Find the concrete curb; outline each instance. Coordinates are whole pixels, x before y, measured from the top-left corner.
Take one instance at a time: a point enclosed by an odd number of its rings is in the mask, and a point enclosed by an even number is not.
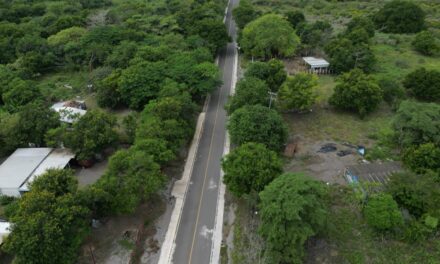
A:
[[[165,237],[163,244],[162,244],[160,256],[158,263],[161,264],[165,264],[172,263],[172,259],[174,251],[175,246],[175,242],[178,230],[183,209],[183,207],[191,176],[197,153],[198,148],[203,130],[205,119],[205,112],[202,112],[199,116],[197,121],[196,130],[192,141],[187,160],[186,161],[182,178],[174,183],[172,194],[175,198],[175,203]],[[207,97],[207,102],[209,99]]]

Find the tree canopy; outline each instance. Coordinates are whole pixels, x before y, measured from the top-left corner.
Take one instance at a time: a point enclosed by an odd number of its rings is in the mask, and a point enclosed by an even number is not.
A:
[[[431,142],[437,146],[440,146],[440,105],[433,103],[422,103],[410,101],[402,101],[400,104],[394,119],[392,125],[396,134],[396,139],[401,147],[409,147],[414,145],[418,145]]]
[[[269,149],[276,151],[281,151],[287,139],[287,128],[281,116],[276,111],[260,105],[254,105],[252,106],[245,106],[235,111],[231,116],[227,126],[231,136],[232,143],[239,145],[250,142],[260,143],[265,145]]]
[[[314,103],[317,97],[316,88],[318,84],[318,80],[316,76],[311,74],[299,73],[292,77],[288,77],[285,83],[282,85],[278,94],[278,99],[277,103],[279,108],[283,110],[300,110],[298,111],[310,110]]]
[[[284,66],[283,62],[276,59],[272,59],[267,62],[255,62],[249,65],[245,73],[245,78],[254,77],[265,81],[269,88],[273,92],[277,92],[282,84],[283,84],[287,77],[287,73]]]
[[[440,50],[440,46],[437,39],[433,33],[429,31],[422,31],[416,35],[412,43],[412,45],[416,51],[420,52],[422,54],[427,56],[431,56],[435,54]]]
[[[241,47],[246,55],[258,58],[269,59],[275,57],[287,57],[293,55],[299,43],[299,39],[289,22],[279,15],[269,14],[258,18],[245,26],[242,32],[240,43]]]
[[[265,186],[271,182],[276,177],[282,173],[282,162],[275,152],[267,149],[263,144],[255,143],[245,143],[234,150],[222,159],[222,166],[224,173],[224,181],[230,191],[238,197],[253,192],[257,193],[263,190]]]
[[[330,97],[329,103],[334,106],[340,109],[348,110],[357,112],[362,117],[375,110],[382,100],[383,94],[382,90],[373,77],[366,75],[360,69],[356,69],[343,75],[338,79],[338,83],[335,88],[334,94]]]
[[[374,20],[377,29],[389,33],[416,33],[422,30],[425,26],[425,13],[416,3],[408,1],[396,0],[386,3],[374,16]]]
[[[240,29],[242,29],[250,22],[256,19],[258,15],[258,13],[255,9],[251,2],[248,0],[243,0],[241,1],[240,1],[238,6],[233,10],[233,14],[235,21]]]
[[[304,244],[310,237],[316,234],[324,228],[326,221],[327,210],[324,201],[326,191],[323,183],[314,180],[303,174],[286,173],[278,177],[263,190],[260,194],[261,203],[260,204],[261,215],[260,234],[265,240],[266,244],[266,248],[264,253],[267,257],[269,263],[301,263],[304,255]]]
[[[427,70],[424,68],[420,68],[408,74],[405,78],[403,82],[404,87],[409,90],[410,94],[418,99],[426,101],[440,101],[440,70]]]
[[[82,241],[88,232],[88,224],[89,210],[85,207],[80,205],[75,197],[77,190],[77,183],[73,176],[72,171],[58,170],[50,170],[36,179],[31,185],[30,191],[19,200],[17,212],[12,216],[10,220],[13,224],[11,233],[6,240],[4,247],[7,251],[15,254],[15,259],[16,263],[44,264],[75,263],[78,250]]]
[[[262,80],[252,77],[248,77],[240,80],[237,84],[235,94],[229,99],[227,107],[228,113],[231,114],[236,110],[244,106],[249,105],[260,105],[267,106],[269,102],[269,89],[266,83]]]

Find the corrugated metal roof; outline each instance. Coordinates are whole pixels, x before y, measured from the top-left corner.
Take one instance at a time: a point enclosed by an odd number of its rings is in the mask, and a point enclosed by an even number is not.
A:
[[[20,191],[27,191],[27,184],[46,171],[51,168],[64,168],[75,155],[70,150],[66,149],[38,148],[22,148],[16,150],[0,167],[0,189],[20,189]]]
[[[46,158],[35,170],[31,175],[20,187],[20,191],[29,191],[28,187],[28,183],[30,183],[37,177],[45,173],[49,169],[62,169],[76,156],[68,149],[54,149]]]
[[[22,148],[16,150],[0,167],[0,188],[18,188],[34,171],[40,164],[49,154],[52,150],[52,148]]]
[[[85,110],[69,106],[66,106],[66,102],[61,102],[54,104],[51,108],[60,114],[60,121],[71,124],[76,121],[82,116],[86,114],[88,112]]]
[[[326,60],[322,58],[308,57],[303,57],[303,60],[308,64],[313,67],[329,67],[330,64]]]

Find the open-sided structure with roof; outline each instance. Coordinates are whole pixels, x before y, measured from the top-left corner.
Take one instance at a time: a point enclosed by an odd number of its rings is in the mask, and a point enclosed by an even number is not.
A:
[[[330,65],[330,63],[326,61],[326,60],[322,58],[308,57],[303,57],[303,60],[307,68],[306,68],[309,73],[323,74],[327,74],[330,73],[329,67]]]
[[[11,156],[0,165],[0,194],[3,195],[19,197],[21,193],[29,191],[29,183],[33,181],[38,176],[45,173],[49,168],[61,169],[65,168],[74,157],[74,155],[70,150],[66,149],[40,148],[19,148]]]

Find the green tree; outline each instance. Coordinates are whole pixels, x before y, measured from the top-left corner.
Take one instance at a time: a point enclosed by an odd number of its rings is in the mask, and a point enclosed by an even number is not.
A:
[[[287,57],[293,55],[299,43],[299,39],[289,22],[279,15],[269,14],[261,17],[253,21],[246,25],[242,32],[242,35],[240,43],[246,55],[258,58],[262,58],[266,59],[276,57]]]
[[[301,111],[308,110],[312,107],[315,102],[317,98],[316,88],[318,84],[318,79],[315,75],[303,73],[299,73],[292,77],[288,77],[285,83],[282,85],[278,94],[278,101],[277,101],[279,108],[285,111],[288,110],[297,110]]]
[[[121,77],[121,70],[114,70],[110,75],[103,79],[97,82],[96,86],[97,92],[97,97],[96,95],[98,105],[102,107],[108,107],[113,109],[121,104],[122,98],[119,88],[119,81]]]
[[[374,16],[374,21],[378,30],[389,33],[416,33],[422,30],[425,26],[425,13],[415,2],[396,0],[386,3]]]
[[[85,115],[80,118],[77,122],[73,124],[72,130],[68,130],[65,132],[64,141],[65,145],[73,150],[77,154],[77,159],[82,160],[92,159],[95,154],[99,153],[112,144],[117,140],[117,134],[114,128],[116,124],[116,120],[115,117],[105,112],[98,110],[89,110]]]
[[[7,251],[15,255],[15,262],[18,264],[66,264],[75,263],[80,246],[88,231],[89,210],[79,204],[75,196],[77,188],[77,183],[73,177],[71,171],[52,170],[40,176],[31,185],[31,190],[27,193],[19,200],[17,210],[9,220],[13,223],[11,235],[6,239],[4,247]]]
[[[121,150],[115,153],[110,159],[108,169],[102,178],[97,184],[101,188],[110,194],[111,198],[110,205],[111,211],[115,213],[131,213],[135,211],[140,202],[149,197],[160,189],[165,184],[165,179],[160,170],[160,166],[153,161],[153,157],[141,151],[130,149],[128,150]]]
[[[255,192],[259,192],[263,190],[263,188],[283,172],[282,163],[276,152],[267,149],[263,144],[255,143],[246,143],[235,149],[222,159],[222,166],[224,173],[224,181],[230,191],[238,197]]]
[[[370,47],[367,43],[361,43],[355,44],[352,40],[345,37],[339,37],[329,43],[325,48],[326,54],[329,56],[331,69],[337,73],[341,73],[349,71],[355,68],[361,69],[365,72],[372,72],[376,63],[376,59],[373,52]],[[359,37],[358,33],[363,32],[364,36],[368,38],[368,33],[364,30],[354,32],[357,34],[355,35],[351,35],[352,38]]]
[[[261,204],[260,203],[261,215],[260,233],[266,242],[266,249],[265,254],[269,262],[267,263],[301,263],[304,255],[304,244],[309,238],[322,230],[325,226],[327,213],[324,199],[326,192],[323,184],[308,177],[303,174],[286,173],[278,177],[263,190],[260,194]]]
[[[363,117],[375,110],[382,100],[383,93],[382,90],[377,83],[374,78],[365,74],[360,69],[355,69],[343,75],[339,78],[338,83],[335,88],[334,94],[330,97],[329,103],[337,108],[357,112],[362,117]]]
[[[258,14],[256,10],[252,4],[249,0],[242,0],[244,1],[240,1],[238,6],[237,7],[233,9],[233,14],[235,21],[240,29],[242,29],[250,22],[257,18]]]
[[[439,217],[440,193],[440,185],[432,175],[418,175],[411,173],[396,173],[391,176],[390,180],[386,186],[387,192],[391,194],[396,202],[401,206],[409,210],[410,213],[417,217],[419,217],[426,213],[429,213],[435,216]]]
[[[410,147],[404,151],[403,157],[403,161],[407,167],[408,167],[413,171],[417,173],[425,173],[429,170],[438,171],[440,174],[440,150],[439,146],[437,146],[431,143],[426,143],[419,146],[414,146]]]
[[[255,62],[249,65],[249,66],[245,73],[245,78],[254,77],[265,81],[269,88],[273,92],[277,92],[286,79],[287,75],[283,62],[275,59],[271,59],[270,61],[266,62]]]
[[[332,34],[333,29],[330,23],[326,21],[317,21],[313,23],[302,23],[297,26],[297,33],[301,39],[301,52],[303,53],[310,54],[316,48],[320,47],[324,47],[329,41]]]
[[[286,14],[287,19],[293,28],[297,29],[298,25],[301,23],[307,22],[306,21],[304,14],[301,11],[297,10],[293,10],[295,11],[288,11]]]
[[[154,161],[161,165],[165,165],[169,162],[175,159],[175,155],[172,150],[167,147],[167,143],[165,140],[161,139],[149,138],[137,140],[135,144],[132,148],[136,151],[140,151],[152,157]]]
[[[10,89],[3,93],[2,98],[6,109],[10,112],[16,112],[20,111],[21,107],[41,97],[41,94],[37,87],[30,82],[26,81],[16,78],[9,84]]]
[[[438,146],[440,145],[440,105],[432,103],[421,103],[410,101],[402,101],[400,104],[392,124],[394,130],[396,135],[396,139],[400,146],[404,148],[431,142]]]
[[[205,18],[193,24],[192,27],[191,34],[198,35],[207,41],[209,47],[212,54],[216,54],[221,48],[225,47],[228,42],[230,38],[225,25],[222,21],[217,19]]]
[[[122,102],[134,109],[142,109],[147,102],[157,96],[165,74],[166,68],[166,64],[163,62],[145,62],[128,67],[122,73],[118,83],[118,90],[121,96]]]
[[[276,111],[260,105],[255,105],[251,106],[245,106],[235,111],[231,116],[228,125],[228,129],[231,136],[231,140],[234,144],[241,145],[250,142],[262,143],[268,148],[275,151],[281,151],[287,139],[287,128],[281,116]]]
[[[433,33],[429,31],[422,31],[416,35],[414,41],[413,39],[412,45],[414,49],[422,54],[427,56],[431,56],[435,54],[439,51],[440,48],[437,40]]]
[[[24,106],[18,114],[19,116],[19,120],[15,131],[18,143],[20,145],[24,147],[29,145],[29,143],[33,143],[37,146],[44,146],[44,137],[48,130],[56,128],[60,125],[59,114],[54,111],[50,108],[45,105],[38,102],[34,102]]]
[[[380,231],[390,230],[403,224],[403,218],[401,213],[396,202],[391,195],[381,193],[370,197],[368,202],[364,209],[364,214],[367,221],[369,225],[376,229]]]
[[[364,29],[367,33],[370,38],[374,37],[375,34],[375,30],[374,23],[369,17],[365,16],[355,16],[347,25],[346,33],[350,33],[359,29]]]
[[[269,99],[269,89],[266,83],[259,79],[252,77],[248,77],[240,80],[237,84],[235,94],[228,100],[227,110],[230,115],[236,110],[246,105],[257,105],[257,104],[265,106],[268,105]]]
[[[17,134],[17,127],[20,120],[18,113],[12,114],[5,112],[0,112],[0,156],[7,156],[18,147],[20,146],[20,141]]]
[[[412,95],[418,99],[426,101],[440,101],[440,71],[436,70],[427,70],[424,68],[420,68],[408,74],[405,78],[403,82],[404,87],[409,90]]]

